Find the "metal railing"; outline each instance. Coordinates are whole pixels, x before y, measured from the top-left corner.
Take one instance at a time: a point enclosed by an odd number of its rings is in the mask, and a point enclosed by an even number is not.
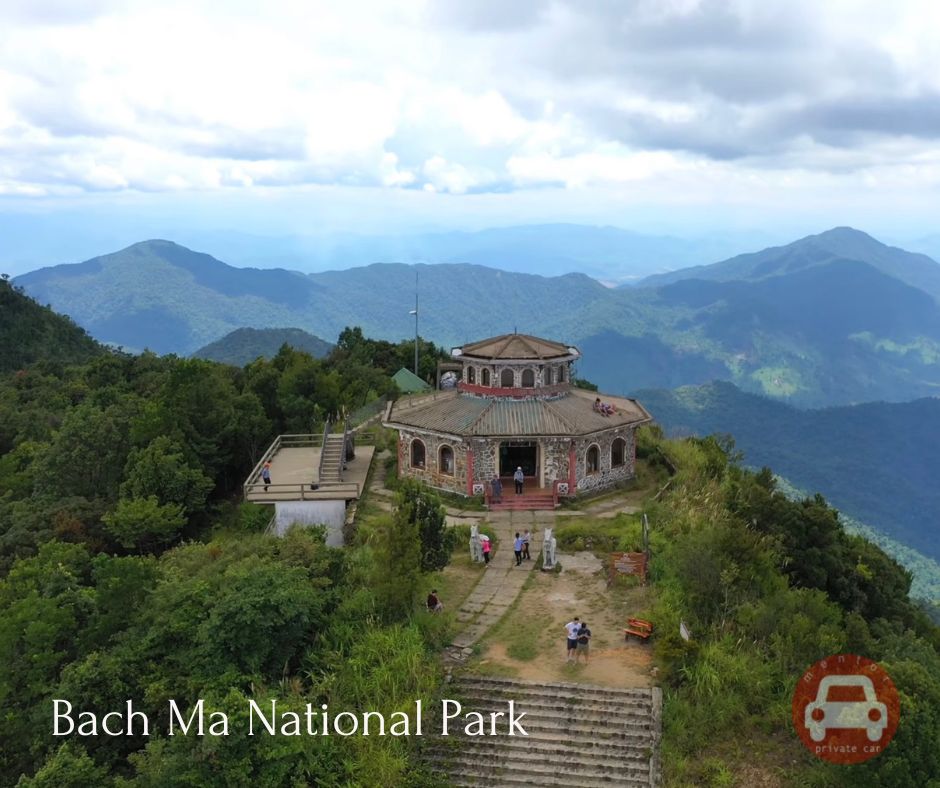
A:
[[[329,419],[325,423],[321,441],[321,452],[317,472],[317,476],[318,482],[323,476],[323,469],[325,453],[324,449],[325,449],[327,443],[327,439],[331,429],[331,425]]]

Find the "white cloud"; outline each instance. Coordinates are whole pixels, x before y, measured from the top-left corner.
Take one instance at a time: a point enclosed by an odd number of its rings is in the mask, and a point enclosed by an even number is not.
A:
[[[830,3],[694,0],[611,3],[600,0],[469,4],[426,0],[327,2],[188,2],[14,0],[0,5],[0,193],[41,196],[107,191],[199,191],[282,189],[315,185],[444,192],[470,200],[475,193],[538,190],[548,187],[641,189],[666,203],[713,200],[734,190],[771,201],[773,188],[793,194],[819,188],[832,195],[861,187],[874,199],[878,186],[907,182],[925,196],[937,186],[937,163],[931,153],[940,137],[940,10],[931,0],[892,3],[834,0]]]

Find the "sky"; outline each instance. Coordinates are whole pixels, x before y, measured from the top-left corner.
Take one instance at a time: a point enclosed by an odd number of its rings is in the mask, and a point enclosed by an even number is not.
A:
[[[891,239],[914,239],[934,233],[940,187],[940,5],[932,0],[723,0],[517,0],[269,1],[4,0],[0,5],[0,236],[12,227],[42,227],[78,250],[148,233],[239,232],[263,235],[417,232],[557,221],[613,225],[641,232],[681,235],[757,232],[780,239],[847,223]],[[16,264],[24,242],[10,229],[7,258]]]

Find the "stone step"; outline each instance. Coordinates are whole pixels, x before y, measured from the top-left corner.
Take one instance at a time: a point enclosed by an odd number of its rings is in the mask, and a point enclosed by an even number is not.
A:
[[[614,741],[597,741],[589,739],[554,739],[531,736],[466,737],[461,735],[450,740],[439,738],[425,744],[426,751],[444,754],[458,752],[463,754],[472,753],[488,757],[491,751],[502,753],[520,753],[539,758],[552,756],[588,758],[599,763],[610,759],[618,763],[633,763],[648,764],[650,752],[649,742],[629,743]]]
[[[519,697],[544,693],[552,695],[567,697],[574,695],[580,698],[597,697],[604,699],[618,698],[625,700],[630,699],[652,701],[652,689],[640,687],[621,688],[566,682],[531,682],[495,676],[483,676],[473,673],[464,673],[455,676],[452,685],[470,690],[477,688],[487,689],[491,691],[501,690],[513,697]]]
[[[639,745],[648,742],[651,736],[649,724],[608,723],[601,720],[581,720],[531,715],[527,713],[520,723],[532,739],[535,735],[562,738],[587,737],[609,741],[619,741]],[[505,735],[507,731],[506,721],[497,721],[497,730],[500,735]],[[486,730],[489,726],[488,712],[484,717]],[[467,707],[463,712],[475,710]],[[517,714],[523,710],[517,709]]]
[[[570,714],[580,716],[589,715],[593,718],[600,716],[613,720],[626,722],[649,721],[650,705],[632,703],[622,704],[598,699],[585,701],[575,698],[560,698],[553,696],[508,697],[500,693],[488,693],[478,690],[465,695],[465,703],[458,695],[456,699],[461,701],[465,709],[481,711],[496,711],[505,710],[507,700],[514,700],[514,710],[532,715],[538,713],[556,716]]]
[[[445,759],[431,759],[432,768],[447,775],[451,785],[512,785],[569,786],[573,788],[585,788],[596,784],[615,785],[651,785],[649,765],[644,770],[625,768],[615,769],[593,768],[588,764],[577,762],[566,764],[561,761],[544,765],[521,757],[517,761],[494,764],[478,759],[462,757],[458,755]]]

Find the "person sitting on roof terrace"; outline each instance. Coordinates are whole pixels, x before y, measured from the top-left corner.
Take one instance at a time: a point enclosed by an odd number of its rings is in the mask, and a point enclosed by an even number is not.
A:
[[[608,403],[601,402],[600,398],[596,397],[594,404],[593,409],[605,416],[611,416],[615,411],[614,406]]]

